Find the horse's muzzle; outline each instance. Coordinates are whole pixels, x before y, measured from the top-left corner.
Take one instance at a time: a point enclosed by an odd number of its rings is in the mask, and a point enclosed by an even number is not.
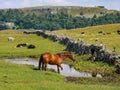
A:
[[[73,59],[73,62],[75,62],[75,59]]]

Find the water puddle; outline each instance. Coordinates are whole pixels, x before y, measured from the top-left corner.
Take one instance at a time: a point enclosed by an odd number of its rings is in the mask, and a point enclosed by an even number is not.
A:
[[[70,66],[66,64],[62,64],[63,69],[64,70],[60,71],[60,75],[61,74],[67,77],[69,76],[74,77],[91,77],[93,76],[89,73],[84,72],[80,72],[76,71],[73,67],[70,67]],[[33,65],[36,67],[38,67],[38,61],[28,58],[7,58],[3,60],[5,60],[5,61],[14,63],[18,64],[22,64]],[[46,68],[53,69],[57,72],[57,66],[55,65],[48,65],[48,67]],[[103,77],[99,74],[98,73],[96,77],[101,78]]]

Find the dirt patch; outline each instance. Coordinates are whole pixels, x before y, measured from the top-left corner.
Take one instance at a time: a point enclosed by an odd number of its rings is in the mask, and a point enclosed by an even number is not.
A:
[[[116,76],[112,76],[114,77],[109,77],[105,78],[107,77],[103,78],[90,78],[76,77],[66,77],[67,82],[70,82],[78,84],[98,84],[102,85],[105,84],[103,85],[111,84],[112,86],[112,82],[113,83],[117,85],[119,85],[120,81],[120,78],[116,78]],[[117,75],[117,77],[118,77],[118,76]]]

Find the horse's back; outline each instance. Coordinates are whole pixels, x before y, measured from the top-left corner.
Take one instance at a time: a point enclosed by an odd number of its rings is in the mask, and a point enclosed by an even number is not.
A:
[[[50,58],[51,56],[51,54],[47,52],[46,52],[42,54],[43,59],[46,60]]]
[[[56,54],[52,54],[47,52],[42,54],[43,56],[43,62],[46,63],[52,64],[56,64],[60,61],[60,57]]]

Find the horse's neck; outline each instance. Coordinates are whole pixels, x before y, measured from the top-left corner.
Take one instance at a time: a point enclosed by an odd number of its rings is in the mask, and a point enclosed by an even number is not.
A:
[[[66,56],[68,55],[62,54],[59,56],[63,59],[61,60],[64,60],[69,57]]]

